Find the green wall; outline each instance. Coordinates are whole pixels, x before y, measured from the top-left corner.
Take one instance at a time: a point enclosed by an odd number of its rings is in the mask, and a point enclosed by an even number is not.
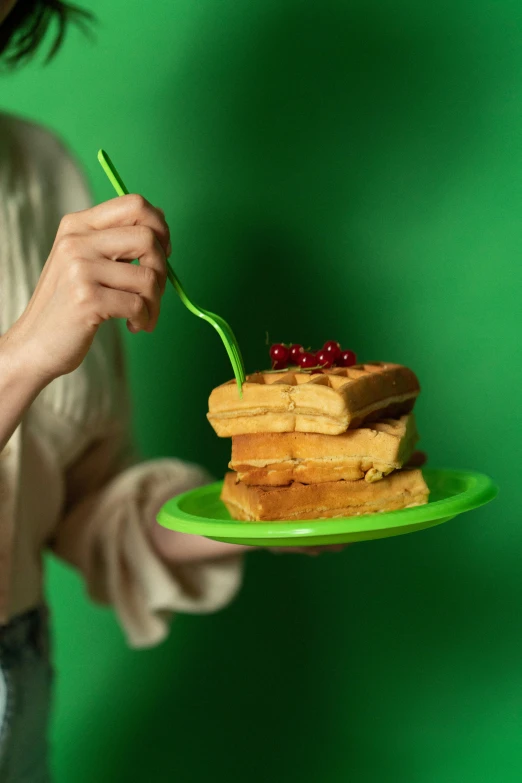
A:
[[[100,21],[95,45],[73,32],[56,62],[44,69],[38,63],[0,81],[1,105],[57,129],[84,163],[98,201],[113,196],[95,160],[99,145],[109,150],[129,185],[168,211],[178,272],[194,298],[230,319],[240,339],[249,370],[266,365],[264,336],[316,344],[335,337],[364,357],[403,362],[416,369],[423,387],[417,417],[431,465],[470,468],[490,473],[501,485],[501,496],[488,507],[421,534],[354,546],[339,556],[274,558],[264,552],[250,557],[244,590],[235,605],[215,617],[178,617],[168,643],[147,653],[127,651],[110,611],[89,606],[78,578],[56,562],[49,565],[49,594],[54,610],[58,676],[53,759],[58,783],[130,781],[356,783],[514,783],[522,777],[522,533],[516,483],[520,458],[520,409],[513,382],[520,381],[522,210],[522,5],[509,0],[374,1],[326,0],[155,0],[91,0]],[[229,444],[218,441],[205,420],[207,393],[231,374],[214,332],[188,314],[167,290],[161,324],[154,335],[127,336],[138,438],[147,456],[178,455],[207,464],[218,476],[225,470]]]

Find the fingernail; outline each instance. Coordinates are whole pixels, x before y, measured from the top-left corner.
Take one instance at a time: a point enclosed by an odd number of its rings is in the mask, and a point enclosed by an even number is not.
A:
[[[170,257],[170,256],[172,252],[172,246],[170,240],[167,247],[166,254],[167,258]]]

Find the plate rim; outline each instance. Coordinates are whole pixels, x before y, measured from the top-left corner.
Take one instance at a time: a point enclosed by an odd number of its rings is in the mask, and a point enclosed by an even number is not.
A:
[[[215,538],[270,539],[274,540],[291,537],[297,539],[320,534],[325,536],[343,533],[363,533],[390,528],[405,527],[412,524],[435,522],[440,519],[450,518],[475,509],[493,500],[498,493],[498,487],[491,477],[479,472],[456,469],[423,468],[423,473],[429,475],[448,473],[472,483],[467,489],[453,496],[411,508],[339,518],[285,521],[246,522],[238,520],[223,520],[200,517],[185,512],[180,506],[188,496],[195,492],[211,494],[222,487],[223,480],[187,491],[167,501],[157,514],[157,520],[161,525],[174,530]],[[177,509],[174,516],[166,506]],[[169,521],[176,521],[173,528]],[[213,526],[212,531],[208,530],[209,525]],[[407,520],[414,515],[415,519]]]

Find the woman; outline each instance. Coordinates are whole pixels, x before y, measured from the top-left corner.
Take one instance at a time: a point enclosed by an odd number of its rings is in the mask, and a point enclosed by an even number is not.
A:
[[[47,780],[46,727],[50,697],[50,672],[46,651],[46,614],[43,605],[41,553],[48,546],[82,573],[92,598],[113,605],[131,646],[152,646],[165,637],[172,612],[211,612],[227,604],[239,588],[242,548],[168,531],[155,524],[155,513],[167,498],[208,481],[203,469],[173,459],[137,464],[128,435],[131,430],[121,347],[115,319],[125,319],[131,333],[155,330],[166,280],[166,260],[172,249],[163,212],[135,194],[92,207],[84,181],[75,164],[56,138],[41,128],[12,117],[0,116],[0,721],[0,783]],[[51,56],[59,48],[68,19],[86,20],[84,13],[56,0],[0,0],[0,57],[12,66],[25,60],[37,49],[53,16],[59,25]],[[137,258],[140,265],[121,263]]]

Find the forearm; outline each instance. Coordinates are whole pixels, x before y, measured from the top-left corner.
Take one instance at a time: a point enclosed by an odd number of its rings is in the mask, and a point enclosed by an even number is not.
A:
[[[153,522],[150,531],[150,537],[154,548],[163,561],[176,565],[214,560],[229,557],[247,552],[256,547],[241,546],[219,542],[198,536],[173,531],[160,526],[157,522]]]
[[[9,331],[0,337],[0,452],[2,451],[20,422],[25,413],[45,385],[31,370],[22,346],[15,345],[12,335]]]

